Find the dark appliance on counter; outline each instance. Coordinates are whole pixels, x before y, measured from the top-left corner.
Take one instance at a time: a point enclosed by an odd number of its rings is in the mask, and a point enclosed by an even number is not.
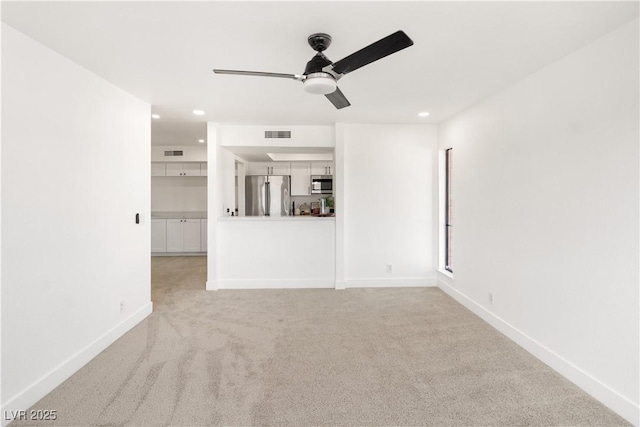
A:
[[[286,216],[290,215],[291,204],[290,195],[290,176],[277,176],[271,175],[261,176],[246,176],[245,181],[245,216]]]
[[[333,194],[333,175],[311,175],[311,194]]]

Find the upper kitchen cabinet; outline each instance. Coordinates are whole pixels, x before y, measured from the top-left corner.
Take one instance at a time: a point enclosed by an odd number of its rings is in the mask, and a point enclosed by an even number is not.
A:
[[[311,185],[310,181],[311,171],[309,162],[291,162],[291,196],[305,196],[311,194]]]
[[[151,176],[166,176],[166,165],[167,164],[163,163],[152,162],[151,165]]]
[[[273,163],[271,167],[272,175],[290,175],[291,171],[289,162],[273,162]]]
[[[289,162],[253,162],[248,164],[247,175],[291,175],[291,167]]]
[[[311,175],[334,175],[334,166],[333,162],[311,162]]]
[[[166,176],[201,176],[201,163],[197,163],[166,163]]]

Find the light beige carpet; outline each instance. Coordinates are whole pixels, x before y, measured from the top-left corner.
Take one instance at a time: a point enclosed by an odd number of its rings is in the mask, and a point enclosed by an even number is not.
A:
[[[57,410],[58,420],[52,424],[68,426],[163,425],[197,426],[210,425],[264,425],[287,426],[325,425],[427,425],[438,426],[597,425],[604,426],[627,425],[626,422],[476,317],[437,288],[397,289],[204,291],[206,258],[152,258],[154,313],[33,407]],[[15,427],[29,424],[17,421]]]

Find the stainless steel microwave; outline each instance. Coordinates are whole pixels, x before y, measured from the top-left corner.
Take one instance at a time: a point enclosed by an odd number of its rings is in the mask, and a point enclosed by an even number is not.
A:
[[[311,175],[311,194],[333,194],[333,177],[330,175]]]

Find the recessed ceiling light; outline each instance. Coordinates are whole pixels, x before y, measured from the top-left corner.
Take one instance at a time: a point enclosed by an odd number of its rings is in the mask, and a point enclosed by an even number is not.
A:
[[[205,112],[201,110],[193,110],[193,114],[196,115],[200,115],[200,116],[205,114]]]
[[[421,117],[425,117],[429,116],[429,112],[421,112],[417,114],[419,115],[417,116]]]
[[[203,139],[199,139],[198,141],[199,143],[203,143],[206,141]]]
[[[159,119],[160,117],[161,116],[157,114],[153,114],[150,116],[154,119]]]

